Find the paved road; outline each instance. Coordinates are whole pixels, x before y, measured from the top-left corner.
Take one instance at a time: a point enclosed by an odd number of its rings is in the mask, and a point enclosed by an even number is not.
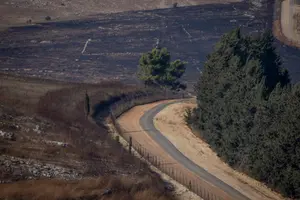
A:
[[[157,114],[167,106],[171,104],[177,103],[181,101],[174,101],[176,102],[164,103],[160,104],[148,111],[142,116],[140,120],[140,124],[143,129],[149,131],[146,131],[151,138],[157,143],[170,155],[176,160],[188,169],[193,172],[197,174],[202,178],[208,182],[223,190],[232,197],[232,199],[244,200],[249,199],[238,191],[233,188],[220,180],[203,169],[183,155],[180,151],[178,151],[176,147],[165,137],[155,128],[153,120],[156,114]]]

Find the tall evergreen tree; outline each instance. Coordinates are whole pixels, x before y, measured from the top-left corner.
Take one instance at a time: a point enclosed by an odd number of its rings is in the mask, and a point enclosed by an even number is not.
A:
[[[215,46],[214,51],[208,55],[203,71],[195,88],[197,95],[197,107],[193,113],[193,125],[199,129],[202,138],[207,141],[220,157],[233,166],[264,182],[285,195],[292,197],[300,198],[300,90],[300,86],[291,86],[288,71],[281,67],[281,61],[273,45],[273,37],[269,31],[257,37],[243,36],[239,28],[223,36]]]
[[[176,60],[172,62],[170,61],[171,57],[169,53],[166,48],[155,48],[150,52],[146,53],[142,55],[139,62],[138,77],[141,80],[145,83],[145,85],[159,86],[163,88],[168,88],[172,90],[177,90],[184,89],[187,87],[179,81],[186,69],[185,65],[186,63],[179,60]]]

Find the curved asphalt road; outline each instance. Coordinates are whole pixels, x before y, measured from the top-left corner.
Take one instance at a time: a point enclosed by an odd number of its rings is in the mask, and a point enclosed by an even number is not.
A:
[[[165,137],[155,128],[153,120],[156,114],[157,114],[167,106],[171,104],[177,103],[181,101],[174,101],[176,102],[164,103],[160,104],[146,112],[140,119],[140,124],[143,129],[146,130],[147,134],[167,152],[171,156],[185,167],[191,171],[195,173],[200,177],[206,181],[219,188],[228,194],[234,199],[241,200],[250,200],[238,191],[233,188],[220,180],[203,169],[183,155],[180,151],[178,151],[176,147]]]

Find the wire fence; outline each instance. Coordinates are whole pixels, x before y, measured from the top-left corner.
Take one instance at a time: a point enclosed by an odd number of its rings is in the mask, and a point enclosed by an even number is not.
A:
[[[177,93],[167,90],[164,91],[156,89],[148,89],[144,92],[141,92],[134,95],[135,96],[130,96],[123,98],[120,100],[114,103],[110,106],[110,111],[116,118],[120,116],[123,113],[135,106],[149,103],[161,100],[174,99],[188,98],[190,97],[187,93],[183,92]]]
[[[189,190],[193,192],[205,200],[217,200],[234,199],[226,193],[220,189],[210,184],[201,178],[195,175],[188,178],[184,172],[177,167],[176,167],[174,163],[169,163],[165,161],[162,157],[152,154],[151,151],[135,140],[128,134],[123,131],[117,121],[117,117],[127,110],[137,105],[148,103],[159,100],[168,99],[184,98],[187,95],[183,94],[158,94],[151,96],[142,96],[141,98],[127,99],[123,99],[122,101],[118,102],[111,106],[110,115],[111,121],[116,131],[122,138],[126,140],[128,144],[127,149],[130,153],[134,150],[143,158],[149,162],[158,169],[189,189]],[[117,136],[117,140],[119,139]]]

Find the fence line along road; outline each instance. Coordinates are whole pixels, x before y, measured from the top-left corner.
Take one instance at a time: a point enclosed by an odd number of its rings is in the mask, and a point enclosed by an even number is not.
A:
[[[116,131],[129,143],[128,147],[128,151],[131,152],[132,147],[145,159],[160,170],[181,184],[185,186],[190,190],[205,200],[225,200],[234,199],[227,194],[223,191],[216,187],[210,184],[206,181],[195,175],[195,178],[189,179],[184,175],[182,171],[175,167],[173,163],[166,163],[161,157],[152,154],[149,150],[144,147],[137,141],[132,138],[132,137],[125,134],[118,123],[116,118],[120,116],[124,112],[137,105],[149,103],[160,100],[171,99],[178,99],[186,96],[183,94],[168,94],[164,93],[163,95],[160,94],[152,96],[150,95],[142,95],[136,98],[129,98],[120,101],[111,106],[110,113],[110,117],[113,125]]]

